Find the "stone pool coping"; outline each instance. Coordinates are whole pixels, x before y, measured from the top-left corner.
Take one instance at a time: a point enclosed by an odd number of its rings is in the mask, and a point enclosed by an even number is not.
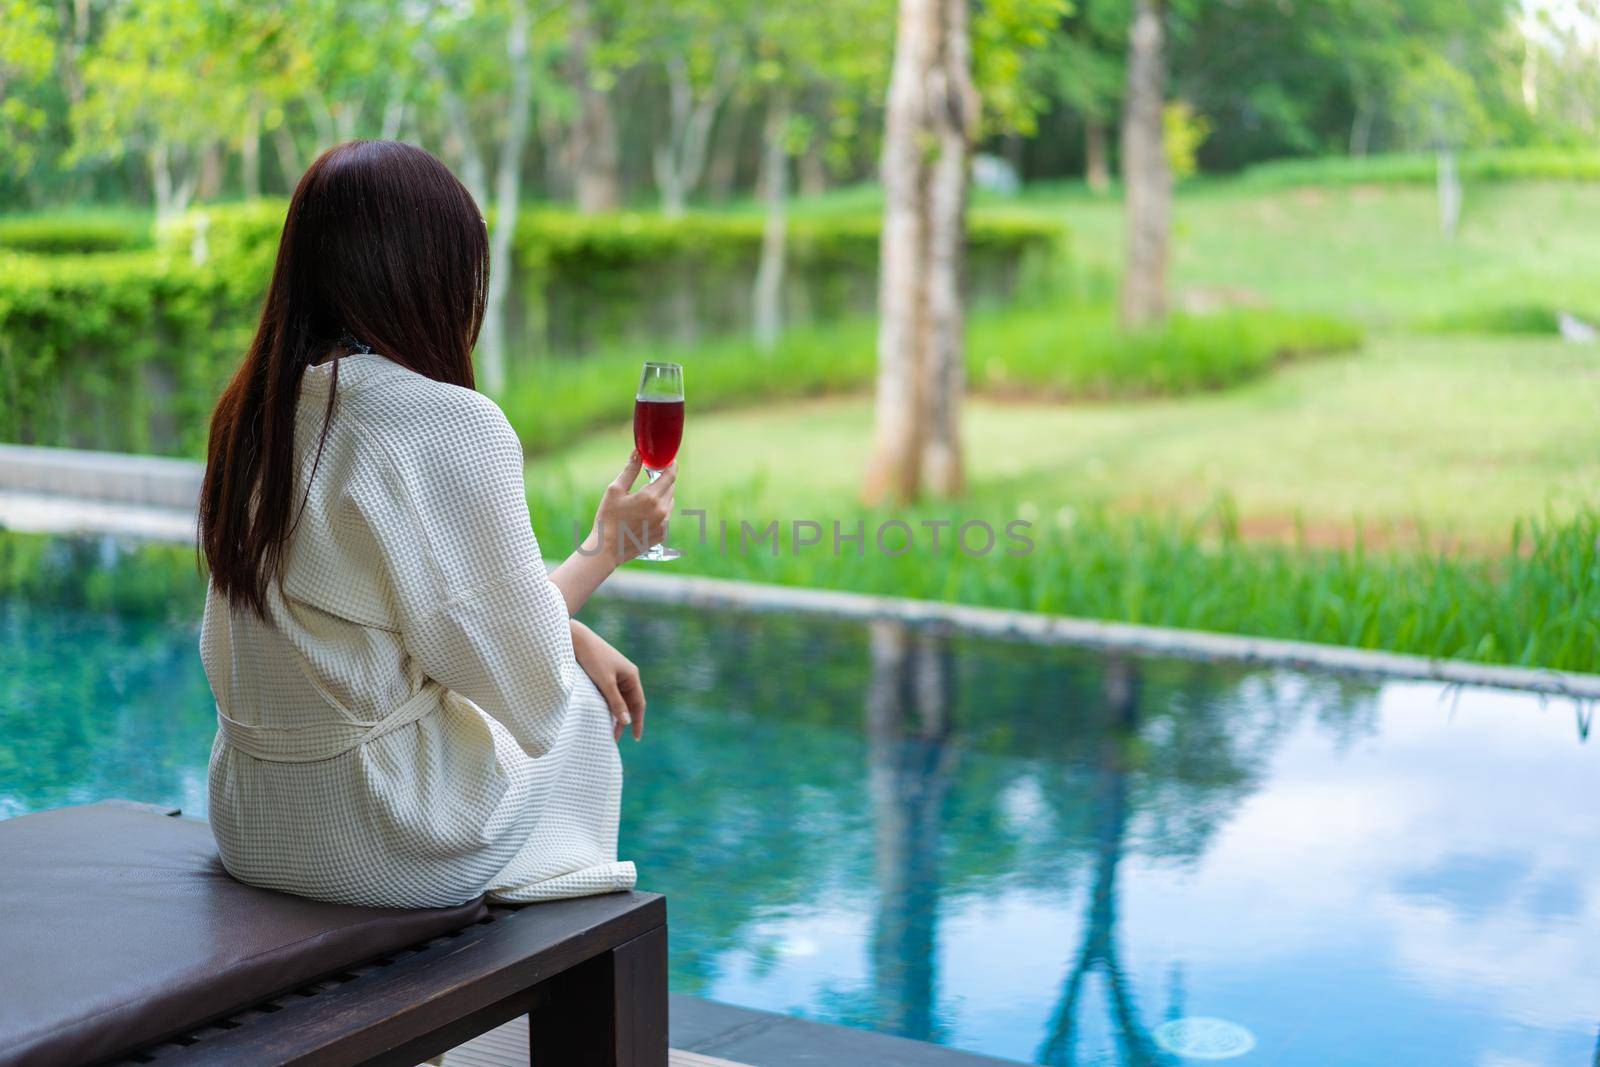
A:
[[[1306,642],[1112,622],[1015,610],[684,575],[668,575],[625,568],[608,579],[601,593],[632,600],[781,613],[793,612],[859,620],[890,619],[921,626],[946,626],[964,633],[1034,643],[1144,653],[1190,659],[1310,669],[1362,676],[1408,679],[1526,691],[1585,700],[1600,699],[1600,674],[1500,666]]]
[[[1147,653],[1193,659],[1319,670],[1359,676],[1407,679],[1525,691],[1580,700],[1600,700],[1600,674],[1491,665],[1297,641],[1168,628],[913,599],[673,574],[641,565],[617,571],[600,594],[621,599],[864,620],[891,619],[919,626],[941,626],[985,636],[1046,644]],[[49,533],[88,532],[192,543],[201,464],[189,460],[0,444],[0,528]]]

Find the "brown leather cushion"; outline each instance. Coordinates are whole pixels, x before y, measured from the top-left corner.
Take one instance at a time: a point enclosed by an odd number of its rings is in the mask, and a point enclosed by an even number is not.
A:
[[[316,902],[239,884],[222,870],[209,828],[201,822],[105,804],[53,810],[0,822],[0,1065],[90,1063],[181,1032],[328,974],[472,923],[487,913],[481,900],[455,908],[417,911],[360,908]]]

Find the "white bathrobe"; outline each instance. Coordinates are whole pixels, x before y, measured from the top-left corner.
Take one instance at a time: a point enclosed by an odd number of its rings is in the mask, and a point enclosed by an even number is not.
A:
[[[297,499],[310,488],[282,564],[282,588],[271,589],[268,622],[209,593],[200,650],[220,715],[209,775],[210,819],[225,868],[244,882],[320,899],[363,905],[418,907],[452,905],[486,892],[503,901],[531,901],[615,891],[634,885],[634,867],[615,856],[622,774],[605,702],[575,662],[563,598],[547,577],[527,512],[519,441],[496,404],[475,391],[435,382],[373,353],[340,360],[337,403],[319,463],[315,457],[334,366],[311,367],[304,376],[296,421]]]

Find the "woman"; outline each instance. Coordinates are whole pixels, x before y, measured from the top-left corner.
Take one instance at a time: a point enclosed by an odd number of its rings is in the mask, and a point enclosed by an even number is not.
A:
[[[495,403],[473,390],[471,354],[484,313],[489,264],[484,220],[469,193],[441,163],[417,147],[383,141],[346,143],[323,154],[303,176],[292,199],[254,342],[212,416],[199,531],[211,576],[200,647],[220,718],[209,771],[210,818],[225,868],[241,881],[324,900],[401,908],[451,905],[485,893],[503,901],[531,901],[620,890],[634,885],[633,864],[616,860],[621,766],[615,746],[626,726],[641,737],[645,707],[636,669],[572,616],[617,564],[664,535],[676,472],[633,494],[637,454],[606,490],[585,545],[548,575],[529,523],[519,441]]]

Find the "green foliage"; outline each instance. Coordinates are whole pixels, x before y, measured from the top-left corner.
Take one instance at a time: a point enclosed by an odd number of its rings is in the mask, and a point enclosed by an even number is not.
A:
[[[1085,510],[1028,516],[1031,554],[1010,556],[1004,525],[1020,516],[997,501],[977,501],[962,511],[943,505],[890,514],[843,504],[825,517],[823,544],[790,552],[794,531],[787,521],[779,525],[784,550],[774,557],[766,545],[738,551],[737,522],[758,519],[743,508],[739,493],[707,503],[708,545],[696,545],[695,524],[681,519],[673,531],[684,572],[1147,624],[1318,642],[1444,658],[1590,672],[1600,670],[1600,634],[1592,623],[1600,610],[1600,513],[1519,523],[1499,556],[1482,558],[1427,551],[1326,550],[1247,541],[1225,503],[1194,519]],[[106,568],[95,545],[0,532],[0,603],[9,598],[177,619],[190,617],[203,591],[189,547],[145,546]],[[933,554],[924,535],[918,550],[896,558],[870,550],[878,525],[894,517],[925,533],[922,521],[989,521],[1000,537],[986,554],[975,532],[966,551],[947,536]],[[539,534],[554,555],[575,520],[587,524],[594,503],[589,492],[551,489],[535,493],[530,502]],[[847,535],[863,522],[868,546],[858,559],[849,544],[839,559],[833,554],[831,521],[836,517]],[[736,530],[727,555],[717,552],[717,521],[728,519]]]
[[[1242,190],[1318,185],[1399,184],[1433,183],[1437,176],[1436,157],[1430,153],[1397,153],[1360,157],[1333,156],[1317,158],[1279,160],[1250,166],[1234,183]],[[1600,151],[1551,147],[1487,150],[1463,153],[1458,159],[1458,170],[1463,182],[1501,182],[1530,180],[1600,182]]]
[[[0,440],[119,450],[197,452],[204,438],[209,409],[245,343],[250,312],[215,274],[199,270],[178,259],[153,252],[38,257],[0,251],[0,389],[7,401],[0,409]]]
[[[1046,47],[1030,54],[1028,78],[1044,93],[1053,97],[1081,116],[1103,122],[1115,120],[1124,86],[1126,50],[1131,8],[1127,0],[1075,0],[1057,32],[1052,34]]]
[[[1555,335],[1560,333],[1559,316],[1564,309],[1536,303],[1467,308],[1425,321],[1420,326],[1430,332],[1513,335]],[[1597,321],[1597,316],[1581,313],[1578,318],[1591,323]]]
[[[987,132],[1016,131],[1030,135],[1036,132],[1036,117],[1047,106],[1047,97],[1034,73],[1035,57],[1050,54],[1052,39],[1059,22],[1073,7],[1067,0],[988,0],[975,6],[971,20],[974,78],[984,110]]]
[[[240,79],[231,76],[233,66],[218,12],[195,0],[143,0],[139,3],[110,7],[95,48],[81,66],[86,91],[70,110],[75,140],[71,158],[115,161],[132,152],[148,155],[159,215],[166,217],[187,203],[197,179],[195,162],[204,145],[215,140],[220,130],[237,129],[241,123],[249,91]]]
[[[1307,355],[1353,350],[1361,344],[1360,330],[1333,316],[1240,308],[1207,315],[1177,314],[1159,326],[1131,333],[1123,332],[1110,311],[1043,306],[976,315],[969,345],[969,379],[977,390],[1030,397],[1071,399],[1150,395],[1175,395],[1226,387],[1260,375],[1282,360]]]
[[[694,214],[681,218],[631,213],[605,218],[585,217],[561,210],[530,211],[519,223],[515,256],[530,329],[527,348],[562,353],[629,341],[636,344],[691,343],[703,336],[748,332],[746,291],[760,254],[763,221],[753,214]],[[800,215],[790,220],[786,254],[796,321],[825,322],[870,312],[876,305],[879,217],[853,212],[815,216]],[[968,278],[977,302],[997,302],[1040,287],[1062,271],[1066,232],[1058,220],[981,211],[972,214],[968,229]]]
[[[677,219],[649,211],[589,217],[554,206],[521,210],[512,251],[523,288],[554,284],[608,291],[628,283],[608,281],[607,275],[635,274],[641,285],[657,285],[663,277],[691,271],[695,287],[709,289],[723,281],[743,286],[759,252],[763,223],[758,215],[742,213],[693,213]],[[197,208],[162,229],[161,248],[187,255],[200,228],[213,260],[234,263],[233,270],[263,290],[276,250],[286,204],[278,199]],[[801,215],[790,222],[788,250],[792,269],[801,275],[851,269],[873,275],[878,251],[880,218],[874,213],[853,210],[817,216]],[[1032,260],[1054,260],[1064,252],[1067,232],[1060,222],[1017,212],[977,210],[969,221],[968,245],[972,271],[981,289],[985,273]]]
[[[0,375],[9,401],[0,412],[0,439],[85,447],[196,454],[212,403],[248,340],[275,256],[284,205],[271,201],[200,208],[161,229],[155,252],[46,256],[0,252]],[[549,208],[527,213],[519,223],[515,254],[523,313],[523,361],[529,373],[570,375],[578,396],[572,412],[551,415],[561,434],[550,438],[533,428],[533,441],[551,444],[595,419],[581,384],[637,362],[641,345],[677,347],[735,364],[751,357],[741,343],[694,341],[703,333],[743,332],[732,318],[745,304],[725,299],[730,288],[744,289],[760,245],[760,220],[744,215],[693,215],[673,221],[652,214],[591,218]],[[852,215],[797,219],[790,245],[795,274],[806,280],[812,320],[851,318],[871,307],[878,236],[875,217]],[[973,219],[971,253],[976,291],[999,297],[1039,281],[1059,260],[1064,229],[1053,221],[998,214]],[[848,358],[848,379],[840,377],[837,352],[817,359],[813,391],[863,382],[871,375],[871,341]],[[75,220],[53,230],[43,216],[21,227],[42,244],[82,241]],[[817,352],[811,338],[834,336],[800,329],[792,347]],[[575,362],[532,357],[552,351],[598,353]],[[762,396],[761,388],[738,387],[737,400]],[[858,324],[843,330],[866,336]]]
[[[148,248],[153,241],[149,216],[140,213],[117,211],[86,211],[60,214],[0,216],[0,249],[45,254],[84,253],[126,251]]]
[[[39,158],[38,143],[48,123],[48,114],[41,97],[55,63],[57,48],[52,33],[53,13],[48,6],[35,0],[0,0],[0,143],[6,144],[6,151],[0,154],[0,178],[25,176]]]
[[[975,390],[1040,398],[1173,395],[1225,387],[1266,372],[1278,360],[1355,348],[1361,340],[1358,330],[1332,317],[1243,309],[1206,316],[1177,316],[1158,329],[1129,335],[1119,331],[1109,311],[1049,305],[979,314],[970,324],[968,376]],[[683,362],[695,411],[868,389],[875,375],[875,336],[871,322],[858,320],[790,331],[771,354],[742,339],[646,350],[624,346],[595,353],[580,360],[545,360],[516,375],[500,402],[529,452],[551,451],[598,427],[626,421],[633,401],[626,385],[635,377],[641,357]]]
[[[718,553],[717,520],[769,519],[748,514],[736,495],[707,505],[710,544],[695,545],[695,524],[679,519],[672,540],[686,553],[680,569],[714,576],[1001,607],[1117,621],[1316,642],[1437,657],[1581,671],[1600,671],[1600,633],[1592,622],[1600,608],[1600,514],[1518,524],[1504,552],[1490,559],[1424,551],[1329,550],[1247,541],[1225,504],[1200,519],[1065,510],[1035,519],[1028,535],[1036,544],[1028,556],[1009,556],[1005,525],[1019,515],[999,501],[957,509],[946,506],[891,513],[864,511],[846,504],[824,515],[824,544],[795,553],[788,551],[796,531],[785,520],[778,533],[786,549],[774,557],[764,547]],[[594,503],[580,495],[533,499],[538,524],[565,535],[571,516],[587,516]],[[870,550],[875,530],[892,518],[921,531],[919,550],[894,558]],[[949,532],[974,519],[988,520],[998,535],[996,547],[984,555],[971,554],[947,541]],[[850,546],[836,559],[830,538],[835,517],[847,534],[864,522],[869,546],[860,559]],[[951,521],[939,552],[930,552],[923,521]],[[892,529],[886,542],[891,550],[903,543]],[[985,542],[973,532],[970,546],[975,553]]]
[[[8,533],[0,530],[0,602],[17,601],[135,617],[188,622],[205,596],[205,579],[192,547]]]
[[[587,217],[561,208],[545,207],[520,211],[512,250],[521,326],[512,330],[524,353],[572,354],[619,343],[656,344],[664,337],[683,343],[704,336],[745,331],[748,306],[742,297],[759,256],[763,222],[757,215],[741,213],[693,213],[677,219],[650,212]],[[873,308],[880,218],[855,211],[792,219],[788,241],[789,268],[807,308],[805,319],[824,322]],[[1058,269],[1066,247],[1065,229],[1057,220],[1001,211],[977,211],[969,222],[969,276],[978,300],[1009,297],[1029,286],[1038,287]],[[162,247],[187,254],[201,225],[213,262],[233,264],[225,273],[240,292],[263,292],[275,253],[284,205],[276,200],[197,209],[163,230]]]
[[[1212,131],[1212,122],[1197,112],[1187,101],[1177,100],[1168,103],[1163,111],[1163,143],[1172,175],[1179,180],[1193,176],[1198,170],[1198,152]]]
[[[530,453],[559,449],[587,431],[628,419],[634,404],[630,384],[636,380],[642,358],[682,361],[695,410],[704,411],[757,401],[772,402],[865,388],[875,373],[874,335],[870,323],[858,321],[795,329],[784,334],[771,352],[761,353],[746,339],[727,339],[681,347],[668,346],[646,350],[624,346],[596,352],[579,360],[543,360],[514,374],[500,403]]]

